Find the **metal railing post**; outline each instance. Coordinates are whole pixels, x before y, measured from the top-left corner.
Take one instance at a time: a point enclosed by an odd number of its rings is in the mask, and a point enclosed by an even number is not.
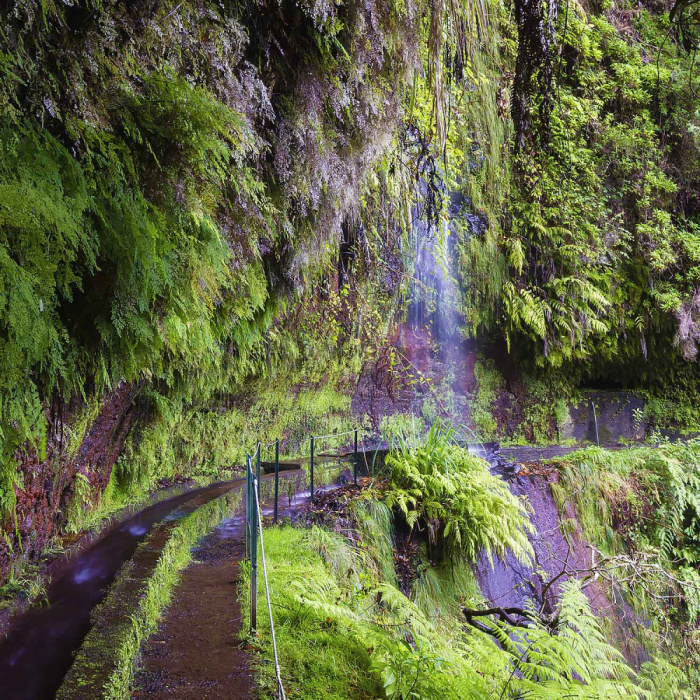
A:
[[[251,529],[250,584],[250,634],[255,636],[257,627],[257,533],[257,527],[253,525]],[[251,477],[251,525],[253,524],[253,520],[259,517],[258,511],[259,505],[256,497],[257,485],[259,483],[255,477]]]
[[[275,463],[274,470],[275,468],[274,495],[274,523],[277,523],[278,517],[278,506],[279,484],[279,441],[278,437],[275,441]]]
[[[358,461],[358,429],[355,429],[354,434],[354,460],[353,465],[354,485],[357,485]]]
[[[261,445],[259,440],[257,443],[257,449],[256,472],[256,477],[258,481],[258,485],[260,483],[261,473]]]
[[[594,423],[595,427],[596,441],[598,447],[600,447],[600,442],[598,429],[598,425],[596,409],[594,401],[590,401],[593,411]]]
[[[270,633],[272,638],[273,654],[276,678],[278,685],[278,700],[286,700],[286,696],[281,677],[281,673],[278,656],[271,600],[267,570],[264,546],[263,527],[259,507],[257,510],[257,524],[259,535],[263,574],[270,628]],[[254,487],[256,491],[256,502],[259,502],[257,487],[257,482],[254,482]]]
[[[311,436],[310,441],[310,498],[312,503],[314,498],[314,438],[315,437]]]
[[[246,552],[246,557],[250,559],[250,539],[251,535],[250,530],[251,516],[250,518],[251,506],[251,477],[250,456],[246,454],[246,492],[245,515],[245,530]]]

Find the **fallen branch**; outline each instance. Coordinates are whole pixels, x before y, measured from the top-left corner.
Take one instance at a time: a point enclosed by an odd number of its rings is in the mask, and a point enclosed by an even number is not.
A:
[[[473,618],[496,615],[503,622],[515,627],[521,627],[528,628],[534,620],[533,614],[521,608],[515,607],[495,607],[482,610],[477,610],[466,608],[462,611],[468,623],[480,629],[482,628],[489,629]],[[516,615],[523,619],[516,619],[511,616]]]

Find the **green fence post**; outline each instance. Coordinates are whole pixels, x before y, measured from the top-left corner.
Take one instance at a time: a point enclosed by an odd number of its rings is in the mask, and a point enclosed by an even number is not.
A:
[[[245,516],[245,529],[246,551],[246,557],[250,559],[250,536],[251,538],[250,528],[251,516],[250,518],[251,506],[251,477],[250,456],[246,454],[246,493]]]
[[[315,437],[311,436],[310,441],[310,498],[312,503],[314,498],[314,438]]]
[[[277,523],[278,517],[278,502],[279,480],[279,439],[277,438],[275,442],[275,472],[274,495],[274,522]]]
[[[251,513],[251,551],[250,598],[250,634],[255,636],[257,627],[257,562],[258,558],[257,547],[257,534],[258,536],[257,525],[258,511],[259,505],[255,493],[255,485],[259,483],[257,480],[253,481],[254,477],[252,475],[251,480],[252,484],[251,489],[252,494]]]
[[[358,463],[358,429],[355,429],[354,434],[354,458],[353,467],[354,481],[354,485],[357,485]]]
[[[261,467],[261,445],[259,440],[257,443],[257,450],[256,471],[256,475],[258,482],[258,489],[260,489]]]

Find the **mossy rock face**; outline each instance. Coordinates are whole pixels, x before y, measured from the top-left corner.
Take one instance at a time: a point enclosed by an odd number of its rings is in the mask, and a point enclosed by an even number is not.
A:
[[[279,14],[262,12],[257,4],[188,0],[149,6],[108,1],[70,3],[17,0],[3,14],[0,137],[0,519],[10,518],[16,506],[19,528],[6,528],[14,552],[43,534],[20,528],[41,513],[43,485],[17,502],[15,487],[41,463],[61,463],[61,469],[41,475],[58,484],[49,501],[70,514],[85,510],[100,500],[127,500],[169,478],[221,476],[260,440],[283,437],[292,452],[306,432],[334,432],[349,415],[349,399],[365,350],[383,344],[396,310],[398,283],[385,283],[379,264],[383,254],[399,254],[399,227],[376,248],[366,243],[357,203],[370,221],[384,206],[389,163],[385,161],[401,112],[402,89],[409,79],[417,25],[401,3],[353,2],[316,6],[285,3]],[[131,401],[118,422],[123,431],[104,450],[110,459],[89,474],[90,490],[71,480],[77,465],[62,464],[75,458],[85,432],[70,400],[100,401],[108,391],[123,386]]]
[[[662,438],[676,439],[681,437],[690,438],[697,435],[700,429],[696,406],[682,397],[674,398],[672,394],[668,398],[660,397],[644,392],[610,391],[583,391],[570,408],[570,421],[560,430],[561,440],[574,439],[581,443],[596,444],[596,423],[601,444],[640,442],[650,438],[657,441]]]

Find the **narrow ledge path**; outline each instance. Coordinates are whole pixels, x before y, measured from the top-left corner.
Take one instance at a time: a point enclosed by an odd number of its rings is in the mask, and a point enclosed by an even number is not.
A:
[[[205,537],[193,553],[193,561],[183,573],[181,580],[174,590],[172,601],[161,622],[158,632],[146,642],[142,651],[142,666],[135,680],[133,698],[236,698],[244,700],[255,698],[254,681],[246,653],[240,646],[238,636],[243,622],[238,601],[239,565],[245,554],[244,516],[236,516]]]
[[[257,695],[253,673],[250,667],[250,658],[241,641],[242,615],[239,603],[239,566],[245,555],[245,517],[240,514],[220,524],[210,535],[203,538],[193,553],[193,562],[183,571],[180,581],[173,591],[172,601],[162,617],[158,631],[142,646],[140,666],[133,685],[132,700],[165,700],[175,698],[182,700],[253,700]],[[281,489],[279,501],[279,517],[294,519],[311,498],[308,491],[297,492],[290,498]],[[264,517],[272,514],[272,501],[267,501],[261,506]],[[334,488],[338,483],[318,487],[317,491]]]

